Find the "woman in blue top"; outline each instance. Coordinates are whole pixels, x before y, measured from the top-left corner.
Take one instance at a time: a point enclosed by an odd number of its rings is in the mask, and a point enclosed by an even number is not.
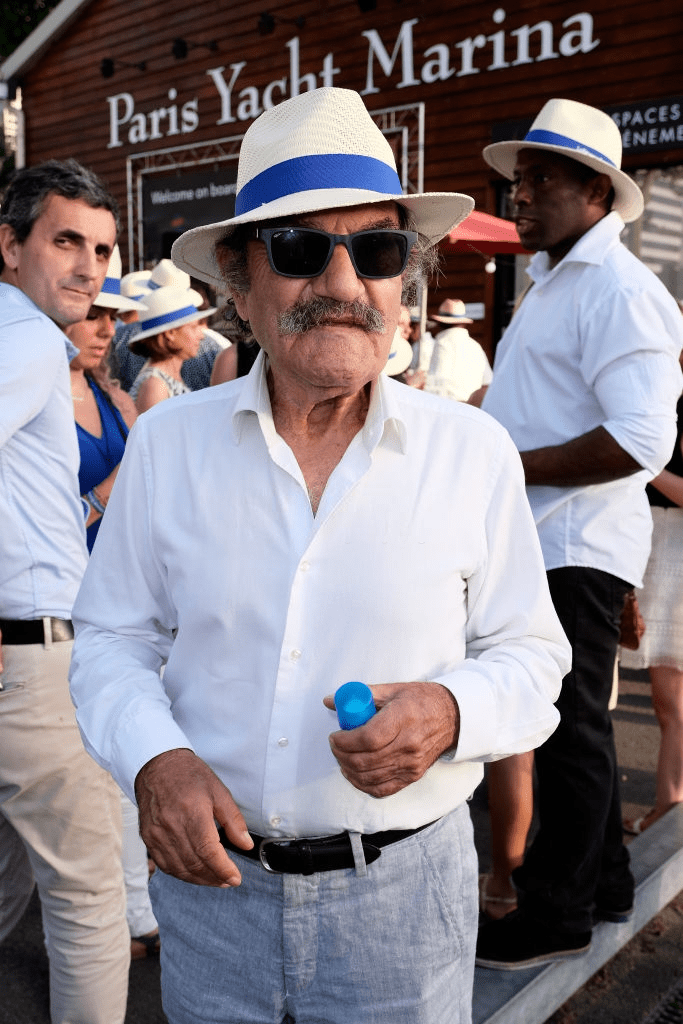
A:
[[[66,333],[79,352],[70,365],[71,387],[81,460],[79,473],[80,491],[91,509],[86,522],[88,549],[92,549],[123,453],[128,432],[137,415],[132,400],[117,386],[108,373],[106,359],[115,329],[115,309],[97,304],[92,306],[86,319],[66,328]],[[108,297],[101,294],[97,301]],[[119,301],[126,297],[116,296]]]

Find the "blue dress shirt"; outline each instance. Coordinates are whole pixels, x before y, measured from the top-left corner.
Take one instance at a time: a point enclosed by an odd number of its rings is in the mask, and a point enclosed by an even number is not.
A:
[[[71,396],[68,363],[76,351],[64,334],[19,288],[0,282],[0,524],[0,617],[10,619],[32,619],[48,616],[68,618],[87,562],[83,510],[78,491],[79,454]]]

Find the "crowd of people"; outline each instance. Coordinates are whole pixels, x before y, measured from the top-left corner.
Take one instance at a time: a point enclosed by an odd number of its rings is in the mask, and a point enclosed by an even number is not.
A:
[[[73,159],[17,171],[0,207],[0,508],[3,520],[0,601],[0,941],[12,931],[38,885],[49,960],[52,1024],[122,1024],[130,958],[161,954],[163,1003],[169,1023],[470,1024],[474,966],[512,970],[586,952],[596,920],[623,922],[633,910],[634,886],[622,829],[639,832],[683,799],[683,641],[679,625],[683,464],[679,425],[683,318],[668,290],[618,240],[622,227],[642,214],[643,195],[621,168],[621,139],[613,120],[593,107],[560,98],[545,104],[524,140],[487,146],[484,160],[511,181],[515,221],[531,258],[528,286],[490,366],[462,298],[446,298],[428,319],[424,284],[438,264],[437,243],[473,209],[471,197],[456,192],[403,195],[391,149],[355,92],[325,87],[287,100],[258,117],[242,140],[234,217],[185,232],[156,267],[122,276],[117,205],[103,183]],[[662,738],[655,806],[644,819],[622,823],[609,703],[625,596],[637,586],[648,638],[633,663],[649,669]],[[493,870],[480,878],[467,803],[488,763]],[[354,730],[337,728],[333,690],[350,678],[368,682],[378,714]],[[230,338],[210,327],[220,295]],[[534,802],[540,829],[527,845]]]

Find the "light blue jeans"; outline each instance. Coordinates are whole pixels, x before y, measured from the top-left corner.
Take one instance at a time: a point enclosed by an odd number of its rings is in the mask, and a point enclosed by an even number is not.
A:
[[[477,863],[468,808],[464,805],[424,831],[383,849],[381,857],[366,868],[318,873],[310,876],[268,874],[258,863],[234,854],[243,877],[240,888],[222,889],[190,885],[157,871],[151,879],[150,891],[161,934],[163,1007],[171,1024],[335,1024],[470,1024],[477,920]]]

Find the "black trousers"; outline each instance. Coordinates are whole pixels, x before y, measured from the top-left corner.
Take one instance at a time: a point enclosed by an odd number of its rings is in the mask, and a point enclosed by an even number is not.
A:
[[[524,894],[524,905],[533,915],[560,931],[573,933],[591,930],[593,904],[628,905],[635,889],[627,850],[623,842],[619,783],[612,723],[608,708],[619,635],[619,619],[628,583],[603,571],[579,567],[566,567],[547,572],[553,604],[573,650],[573,666],[563,683],[557,706],[562,718],[556,732],[536,751],[539,831],[514,879]]]

